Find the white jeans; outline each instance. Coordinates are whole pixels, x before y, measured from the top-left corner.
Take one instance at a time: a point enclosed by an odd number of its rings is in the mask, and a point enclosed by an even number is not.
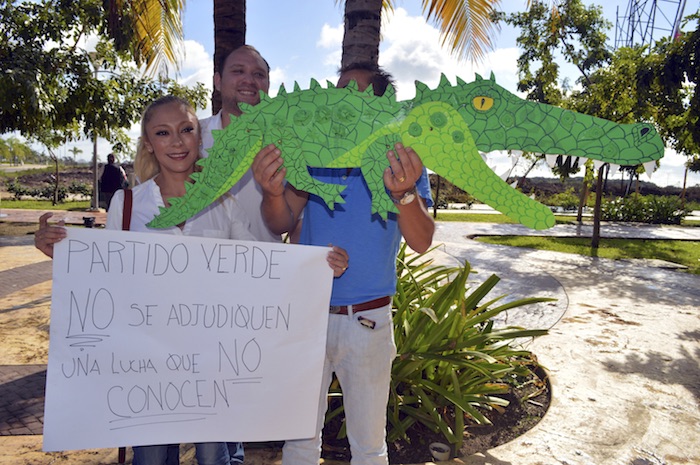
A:
[[[326,355],[324,366],[316,437],[310,439],[286,441],[283,450],[282,465],[317,465],[320,461],[322,438],[321,433],[328,404],[327,395],[334,371],[342,388],[348,438],[350,445],[353,465],[386,465],[388,461],[386,441],[386,414],[392,363],[396,355],[391,314],[391,304],[380,308],[347,315],[329,315]],[[368,327],[373,321],[374,329]]]

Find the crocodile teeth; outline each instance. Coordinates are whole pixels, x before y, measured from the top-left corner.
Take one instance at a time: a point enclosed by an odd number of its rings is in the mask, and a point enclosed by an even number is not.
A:
[[[563,160],[563,165],[570,161],[570,166],[573,166],[572,167],[578,163],[578,166],[583,166],[587,160],[586,158],[574,156],[565,156]]]
[[[597,160],[593,160],[594,166],[594,167],[596,171],[600,169],[605,163],[604,161]]]
[[[648,177],[651,179],[653,173],[656,168],[656,162],[657,161],[653,160],[643,164],[644,167]]]
[[[615,176],[618,172],[620,168],[620,165],[614,164],[610,164],[609,167],[609,171],[608,176],[611,177]]]
[[[511,169],[508,169],[500,175],[498,176],[504,181],[506,181],[509,176],[511,172]]]
[[[556,162],[558,157],[558,155],[556,155],[546,154],[545,156],[546,162],[550,168],[554,168],[556,166]]]

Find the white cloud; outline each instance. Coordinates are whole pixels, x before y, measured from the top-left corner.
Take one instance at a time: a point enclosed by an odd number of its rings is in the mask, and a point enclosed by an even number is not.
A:
[[[280,86],[286,80],[286,75],[285,71],[281,68],[277,67],[270,70],[270,96],[276,96]],[[291,90],[290,88],[286,90]]]
[[[500,85],[512,91],[516,88],[517,78],[517,60],[519,53],[515,48],[501,49],[488,53],[482,63],[473,63],[460,60],[443,46],[438,29],[427,23],[422,16],[411,16],[402,8],[397,8],[393,14],[387,18],[383,24],[382,42],[380,54],[380,64],[397,79],[397,97],[401,100],[411,98],[415,95],[414,81],[418,80],[433,88],[437,85],[443,72],[453,84],[458,76],[466,81],[473,80],[476,72],[487,78],[493,71]]]
[[[191,40],[184,40],[184,58],[181,64],[181,72],[186,72],[194,70],[200,70],[204,68],[208,69],[210,74],[213,74],[213,59],[209,52],[204,47],[201,43]]]
[[[342,23],[335,27],[333,27],[325,23],[322,27],[319,38],[316,43],[316,47],[320,49],[331,50],[328,52],[324,52],[322,63],[326,66],[330,66],[337,67],[341,61],[342,51],[342,43],[344,32],[344,26]]]
[[[342,23],[337,26],[333,27],[327,24],[324,24],[321,30],[320,37],[316,43],[317,47],[326,49],[335,48],[341,46],[344,32],[344,27]]]

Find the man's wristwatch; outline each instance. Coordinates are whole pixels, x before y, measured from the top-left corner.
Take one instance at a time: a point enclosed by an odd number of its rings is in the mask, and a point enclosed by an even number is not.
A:
[[[406,192],[398,199],[394,198],[390,192],[390,197],[395,204],[407,205],[413,202],[416,198],[416,188],[414,185],[413,188]]]

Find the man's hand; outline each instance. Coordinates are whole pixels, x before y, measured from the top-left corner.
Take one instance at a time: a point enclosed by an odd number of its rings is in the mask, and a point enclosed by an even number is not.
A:
[[[273,143],[260,150],[253,160],[252,168],[255,181],[260,185],[263,190],[264,194],[275,197],[282,196],[284,192],[285,186],[284,181],[287,169],[283,167],[283,160],[281,156],[281,152]]]
[[[327,261],[329,265],[333,270],[334,273],[334,277],[339,277],[344,274],[347,269],[349,265],[349,258],[348,254],[346,250],[338,246],[328,245],[333,248],[331,250],[327,256]]]
[[[400,142],[395,145],[395,151],[388,151],[387,158],[391,166],[385,170],[383,177],[385,185],[395,199],[399,199],[405,193],[413,189],[416,183],[422,174],[423,168],[423,164],[420,158],[412,148],[408,147],[404,147]]]

